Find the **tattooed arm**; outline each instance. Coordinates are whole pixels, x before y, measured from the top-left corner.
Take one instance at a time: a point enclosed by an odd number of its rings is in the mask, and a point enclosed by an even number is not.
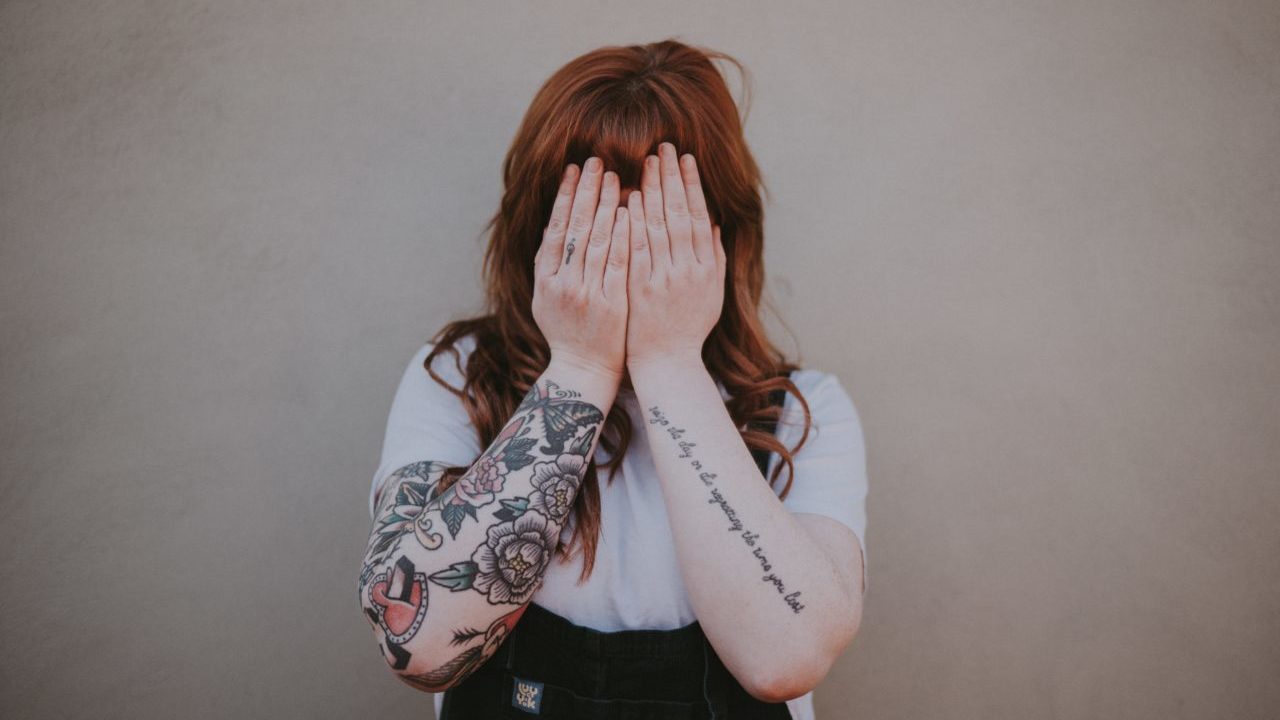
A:
[[[579,176],[576,164],[567,166],[535,262],[532,313],[550,348],[551,361],[499,434],[463,477],[439,493],[439,465],[426,461],[401,468],[384,484],[359,583],[362,604],[388,664],[411,686],[436,693],[458,683],[498,649],[541,584],[623,375],[627,306],[628,225],[626,210],[618,210],[620,188],[616,172],[604,172],[599,158],[589,158]]]
[[[861,616],[861,595],[853,580],[860,557],[856,536],[847,528],[791,513],[766,483],[733,422],[716,383],[701,360],[704,341],[719,320],[724,303],[728,261],[719,225],[712,225],[695,158],[689,153],[678,160],[674,145],[664,141],[657,157],[646,157],[640,192],[628,197],[633,237],[647,240],[633,242],[628,277],[629,308],[626,362],[638,400],[647,417],[646,429],[663,492],[682,575],[698,620],[727,668],[756,698],[776,702],[801,695],[817,684],[856,632]]]
[[[725,406],[719,389],[699,358],[675,358],[629,367],[636,394],[646,418],[646,429],[662,488],[681,571],[698,619],[721,658],[748,691],[763,700],[777,702],[802,695],[817,685],[856,633],[861,618],[861,558],[853,532],[824,517],[812,522],[787,510],[763,478]],[[830,548],[839,548],[837,562]]]
[[[359,582],[360,602],[386,661],[402,680],[423,691],[438,692],[456,684],[493,654],[510,632],[542,580],[570,511],[617,390],[617,378],[553,359],[498,436],[464,475],[442,493],[437,484],[446,465],[425,460],[399,468],[384,481]]]

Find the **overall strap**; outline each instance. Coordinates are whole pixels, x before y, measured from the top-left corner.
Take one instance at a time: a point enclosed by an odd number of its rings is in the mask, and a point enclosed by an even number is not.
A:
[[[751,452],[763,476],[768,480],[768,466],[771,452],[764,448],[752,448]],[[750,422],[750,427],[772,434],[776,432],[776,422],[772,420],[763,420]],[[770,406],[781,406],[785,403],[786,390],[781,387],[770,392]]]

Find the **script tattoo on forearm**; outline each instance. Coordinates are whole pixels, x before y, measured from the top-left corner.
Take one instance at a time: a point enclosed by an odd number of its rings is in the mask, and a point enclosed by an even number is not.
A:
[[[724,513],[729,522],[727,531],[739,533],[745,545],[751,549],[753,555],[759,562],[765,574],[761,577],[762,581],[773,585],[793,612],[797,614],[806,606],[799,601],[801,591],[788,592],[785,584],[772,570],[772,565],[762,545],[758,543],[759,535],[744,526],[736,511],[724,496],[715,482],[717,474],[704,469],[702,462],[692,454],[697,444],[683,438],[687,431],[674,425],[656,405],[647,408],[650,414],[649,423],[662,426],[676,443],[680,451],[678,458],[688,460],[691,467],[699,472],[699,478],[709,490],[710,498],[707,503],[718,505]]]
[[[559,532],[567,520],[588,465],[588,455],[605,418],[601,409],[579,399],[581,395],[544,378],[531,387],[502,431],[465,474],[443,491],[439,489],[447,464],[431,461],[414,462],[398,469],[386,480],[360,574],[359,591],[366,616],[379,634],[385,657],[394,670],[407,668],[411,654],[405,647],[422,626],[428,611],[430,582],[456,591],[473,590],[485,595],[489,604],[525,604],[541,584],[545,570],[559,544]],[[497,649],[524,607],[499,618],[483,632],[473,628],[455,629],[453,644],[473,644],[455,658],[430,674],[401,677],[421,689],[441,688],[474,669]],[[497,502],[483,540],[466,560],[456,561],[434,572],[422,569],[423,551],[436,551],[447,543],[443,531],[454,541],[467,521],[481,522],[479,510]],[[512,473],[529,471],[532,491],[525,497],[499,497]]]

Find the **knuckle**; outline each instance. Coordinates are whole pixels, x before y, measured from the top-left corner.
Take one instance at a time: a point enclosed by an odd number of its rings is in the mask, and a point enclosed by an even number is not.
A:
[[[570,222],[568,227],[571,232],[580,235],[589,231],[591,227],[591,219],[583,216],[575,216]]]

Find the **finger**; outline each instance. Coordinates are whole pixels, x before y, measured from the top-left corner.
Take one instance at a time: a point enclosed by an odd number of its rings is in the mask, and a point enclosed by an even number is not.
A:
[[[679,264],[696,262],[692,246],[692,236],[684,185],[680,172],[676,151],[673,144],[666,142],[659,146],[661,173],[661,183],[667,234],[670,240],[670,249],[673,264]]]
[[[535,256],[535,274],[539,276],[555,275],[559,267],[559,261],[562,256],[566,231],[568,226],[570,209],[575,193],[575,188],[579,170],[577,165],[570,163],[565,170],[555,198],[548,224],[544,231],[543,239]]]
[[[619,180],[616,172],[608,171],[604,173],[600,202],[596,211],[595,222],[587,246],[585,255],[584,282],[588,288],[601,288],[605,262],[607,258],[619,200]]]
[[[563,255],[559,260],[560,267],[556,275],[570,282],[581,282],[583,278],[584,256],[589,235],[593,227],[602,177],[602,163],[600,159],[593,156],[586,161],[575,192]]]
[[[662,273],[673,264],[663,207],[661,180],[659,174],[659,160],[657,156],[647,156],[642,174],[641,188],[643,197],[644,215],[651,256],[651,274]]]
[[[607,257],[602,288],[604,296],[610,299],[622,299],[626,297],[629,266],[631,221],[627,207],[618,208]]]
[[[630,249],[630,255],[628,275],[629,287],[633,288],[649,282],[651,269],[651,252],[649,239],[646,231],[645,214],[641,192],[632,192],[628,198]]]
[[[693,155],[686,153],[681,159],[680,166],[685,192],[692,235],[692,251],[699,263],[714,263],[713,237],[709,214],[700,181],[700,177]]]

